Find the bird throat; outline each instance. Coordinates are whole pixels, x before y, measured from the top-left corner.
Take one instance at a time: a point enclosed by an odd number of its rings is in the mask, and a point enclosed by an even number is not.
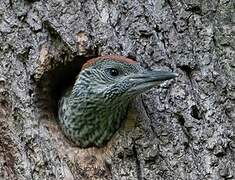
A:
[[[70,102],[72,101],[70,108],[70,113],[68,113],[66,118],[66,123],[63,123],[64,128],[63,129],[66,136],[70,139],[77,145],[84,148],[93,146],[100,147],[104,146],[112,137],[119,128],[124,119],[126,118],[128,109],[128,100],[124,101],[113,100],[111,101],[102,101],[92,98],[81,99],[81,103],[76,103],[80,100],[73,98]]]

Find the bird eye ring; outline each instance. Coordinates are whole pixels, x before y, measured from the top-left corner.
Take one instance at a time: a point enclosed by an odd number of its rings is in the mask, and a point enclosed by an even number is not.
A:
[[[119,75],[119,71],[117,69],[113,68],[109,68],[108,71],[111,76],[118,76]]]

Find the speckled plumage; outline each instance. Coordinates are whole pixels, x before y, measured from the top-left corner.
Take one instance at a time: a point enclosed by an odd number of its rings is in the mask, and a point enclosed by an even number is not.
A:
[[[83,67],[77,78],[72,90],[70,88],[60,100],[59,109],[59,121],[63,131],[66,136],[79,146],[84,148],[91,146],[95,146],[99,147],[105,145],[110,139],[120,126],[122,121],[124,120],[127,114],[128,105],[132,98],[157,84],[157,82],[172,78],[176,76],[176,74],[162,71],[152,71],[146,70],[133,60],[120,56],[115,56],[105,56],[89,60]],[[162,76],[159,80],[153,78],[158,74]]]

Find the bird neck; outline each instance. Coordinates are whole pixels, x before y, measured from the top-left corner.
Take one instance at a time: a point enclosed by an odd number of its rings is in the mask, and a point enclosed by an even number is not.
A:
[[[70,113],[68,119],[70,122],[68,123],[73,130],[74,135],[69,134],[68,136],[72,138],[73,141],[83,147],[91,146],[94,145],[99,147],[105,144],[113,135],[117,131],[121,124],[124,119],[126,118],[129,101],[129,99],[123,100],[119,98],[106,98],[90,92],[88,87],[86,92],[82,89],[79,94],[72,93],[70,97],[70,103],[71,101],[70,109]]]

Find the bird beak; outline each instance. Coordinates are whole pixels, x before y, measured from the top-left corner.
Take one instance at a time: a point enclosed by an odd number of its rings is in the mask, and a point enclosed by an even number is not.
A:
[[[178,74],[171,72],[164,71],[160,71],[152,70],[154,71],[148,70],[137,74],[133,74],[129,76],[129,81],[132,86],[127,90],[128,94],[131,94],[136,95],[141,93],[157,85],[166,80],[168,80],[174,78],[178,76]]]

